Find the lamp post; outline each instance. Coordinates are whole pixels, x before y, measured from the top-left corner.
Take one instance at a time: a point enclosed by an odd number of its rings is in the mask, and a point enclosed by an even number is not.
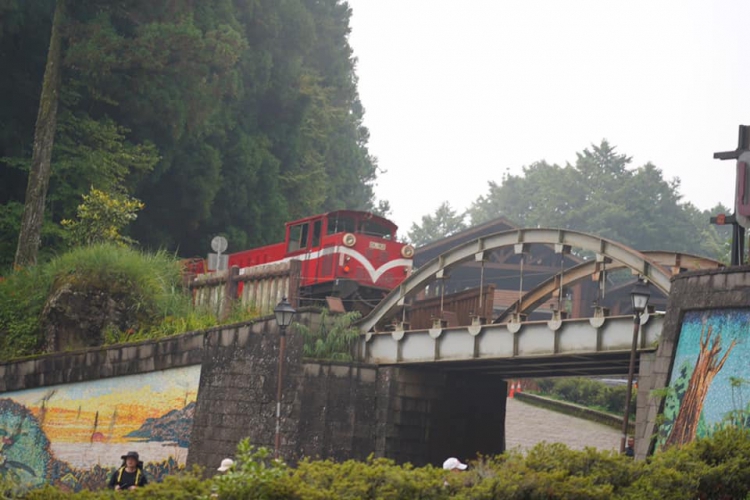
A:
[[[631,293],[631,302],[634,314],[634,321],[632,342],[627,383],[627,388],[620,449],[621,453],[625,452],[628,432],[631,399],[638,337],[640,327],[641,315],[646,309],[650,296],[648,284],[639,278]]]
[[[281,434],[280,435],[281,413],[282,390],[283,384],[283,369],[286,339],[286,329],[291,323],[296,311],[284,297],[280,303],[274,308],[275,319],[279,330],[280,339],[279,350],[277,388],[276,413],[275,438],[274,457],[279,458]]]

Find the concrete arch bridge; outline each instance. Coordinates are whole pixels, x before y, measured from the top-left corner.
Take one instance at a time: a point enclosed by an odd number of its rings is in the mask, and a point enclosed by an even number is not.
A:
[[[723,264],[711,259],[672,252],[641,252],[622,244],[589,234],[567,229],[512,229],[458,244],[423,265],[379,303],[371,313],[359,323],[363,334],[359,347],[359,356],[362,361],[380,364],[409,366],[428,365],[442,370],[478,372],[503,378],[582,375],[626,375],[633,332],[633,315],[609,316],[604,308],[596,307],[589,318],[567,319],[562,311],[555,311],[548,321],[526,321],[526,317],[555,293],[573,284],[596,276],[601,283],[607,272],[625,268],[647,280],[654,290],[669,295],[672,276],[685,270],[718,268]],[[509,249],[520,258],[520,270],[523,274],[524,255],[532,253],[532,245],[542,245],[560,255],[569,254],[574,249],[586,251],[594,257],[561,271],[528,290],[523,291],[516,302],[491,319],[474,318],[468,325],[448,326],[437,318],[431,328],[409,330],[406,322],[397,321],[404,316],[410,300],[429,285],[449,278],[451,271],[466,263],[478,264],[483,270],[493,251]],[[654,351],[661,330],[662,314],[651,311],[642,316],[638,345],[641,352]],[[389,320],[393,320],[391,329],[382,328]]]

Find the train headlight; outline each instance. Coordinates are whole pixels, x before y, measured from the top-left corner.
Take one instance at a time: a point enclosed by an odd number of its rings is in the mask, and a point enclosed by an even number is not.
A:
[[[356,237],[354,234],[350,233],[345,233],[342,240],[344,245],[348,247],[353,247],[356,243]]]
[[[410,245],[407,245],[401,248],[401,255],[405,258],[412,258],[414,255],[414,247]]]

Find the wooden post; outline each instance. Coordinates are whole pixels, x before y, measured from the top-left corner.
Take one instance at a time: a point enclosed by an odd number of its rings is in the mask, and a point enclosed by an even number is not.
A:
[[[221,305],[220,320],[226,320],[231,313],[234,303],[237,298],[239,267],[235,265],[228,270],[225,285],[224,298]]]
[[[289,263],[289,275],[287,295],[287,300],[295,309],[300,307],[299,301],[300,295],[301,265],[301,260],[291,260]]]

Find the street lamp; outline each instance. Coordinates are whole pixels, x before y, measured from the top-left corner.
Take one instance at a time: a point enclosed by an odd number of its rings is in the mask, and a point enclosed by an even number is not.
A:
[[[631,292],[631,302],[634,314],[634,323],[628,375],[625,408],[623,420],[621,444],[620,449],[621,453],[625,451],[626,444],[627,440],[631,400],[638,336],[640,327],[641,315],[646,309],[650,296],[648,285],[640,277]]]
[[[274,312],[277,325],[279,329],[280,340],[279,349],[277,388],[276,416],[275,441],[274,454],[275,458],[279,458],[280,442],[281,436],[280,432],[281,416],[281,408],[283,380],[283,369],[286,339],[286,329],[291,323],[296,311],[284,297],[280,303],[274,308]]]

